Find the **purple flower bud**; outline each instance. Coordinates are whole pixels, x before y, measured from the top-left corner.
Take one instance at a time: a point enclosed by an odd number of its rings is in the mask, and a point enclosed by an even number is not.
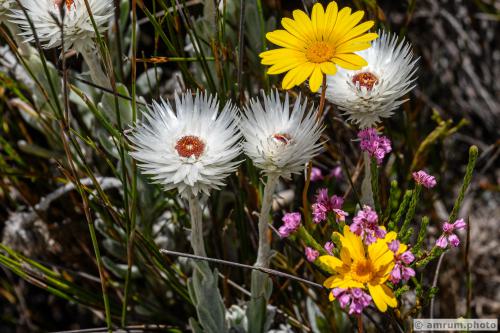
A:
[[[412,268],[408,267],[403,267],[402,270],[402,277],[404,281],[408,281],[410,278],[415,276],[415,272]]]
[[[330,173],[329,176],[334,178],[338,180],[340,180],[342,177],[342,168],[340,166],[336,166],[338,167],[333,168]]]
[[[441,247],[439,248],[445,249],[447,247],[448,243],[447,237],[445,235],[441,235],[436,242],[436,246]]]
[[[453,232],[454,228],[455,228],[454,225],[447,222],[444,223],[442,228],[445,233],[448,233]]]
[[[310,180],[313,182],[319,181],[323,180],[322,170],[316,167],[312,167],[311,171]]]
[[[330,255],[333,255],[333,248],[335,247],[333,243],[334,242],[329,241],[325,243],[324,248],[326,252]]]
[[[400,244],[401,243],[397,240],[394,240],[389,243],[388,242],[388,246],[391,251],[395,253],[398,251]]]
[[[415,257],[411,251],[406,251],[400,255],[401,260],[407,265],[412,263],[415,259]]]
[[[463,219],[459,219],[457,220],[453,223],[453,225],[455,230],[461,230],[466,228],[467,226],[467,225]]]
[[[306,247],[305,250],[306,257],[308,261],[312,262],[316,260],[319,255],[319,252],[309,247]]]
[[[457,235],[453,234],[452,234],[448,236],[448,240],[451,246],[454,247],[458,247],[460,243],[460,240]]]
[[[432,176],[428,174],[425,171],[422,170],[415,172],[412,175],[415,182],[429,189],[429,188],[433,188],[437,183],[435,177]]]

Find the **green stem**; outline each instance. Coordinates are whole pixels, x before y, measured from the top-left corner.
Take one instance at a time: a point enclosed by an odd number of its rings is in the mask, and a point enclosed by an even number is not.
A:
[[[472,177],[475,165],[477,160],[478,154],[478,150],[477,146],[471,146],[469,150],[469,158],[462,186],[451,213],[449,218],[449,222],[452,223],[455,221],[458,216],[459,211],[466,192],[471,182]]]
[[[374,208],[374,200],[372,187],[371,172],[371,158],[368,152],[363,152],[364,174],[364,178],[362,183],[361,194],[361,202],[363,205],[367,205]]]
[[[279,180],[279,175],[272,174],[268,174],[266,183],[264,187],[264,192],[261,209],[259,217],[258,227],[259,237],[259,241],[257,259],[254,266],[265,267],[265,268],[269,267],[270,255],[270,246],[269,242],[268,231],[270,219],[270,213],[272,205],[273,195]]]
[[[188,201],[189,199],[189,206],[191,221],[191,243],[193,250],[194,254],[200,256],[205,257],[207,256],[204,243],[203,235],[202,212],[200,202],[198,196],[190,195]]]

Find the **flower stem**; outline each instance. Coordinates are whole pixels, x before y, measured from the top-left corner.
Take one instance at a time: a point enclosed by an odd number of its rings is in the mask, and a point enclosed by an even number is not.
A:
[[[89,68],[90,74],[91,79],[98,85],[102,87],[110,89],[111,87],[110,82],[103,69],[101,65],[101,60],[98,54],[94,48],[87,48],[81,52],[83,58],[85,62]]]
[[[255,263],[255,266],[263,267],[267,268],[269,266],[270,254],[270,247],[268,233],[268,225],[270,220],[270,216],[269,216],[272,204],[272,197],[277,185],[280,176],[273,174],[269,174],[264,189],[264,195],[262,201],[261,209],[259,217],[258,227],[259,235],[259,241],[257,259]]]
[[[363,333],[363,324],[362,317],[363,316],[359,315],[357,316],[358,332],[359,333]]]
[[[371,158],[368,152],[363,152],[364,165],[364,169],[365,175],[362,183],[361,194],[361,203],[364,205],[369,205],[370,207],[374,207],[374,202],[372,186],[371,167]]]
[[[310,221],[309,216],[309,205],[307,195],[308,197],[308,192],[311,180],[312,164],[312,160],[307,164],[306,173],[306,180],[304,188],[302,194],[303,207],[303,211],[305,218],[306,223]],[[326,74],[323,74],[322,88],[319,107],[316,120],[317,122],[321,121],[323,115],[326,97]]]
[[[188,201],[189,199],[189,205],[191,221],[191,244],[195,255],[205,257],[207,256],[204,243],[203,236],[202,213],[200,202],[198,196],[190,195]]]

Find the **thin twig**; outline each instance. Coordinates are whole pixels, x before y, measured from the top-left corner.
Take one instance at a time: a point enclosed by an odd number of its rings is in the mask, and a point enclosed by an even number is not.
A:
[[[433,281],[432,287],[431,290],[435,288],[436,288],[438,281],[440,269],[444,256],[445,252],[444,252],[440,255],[439,260],[436,269],[435,275]],[[430,303],[430,319],[433,319],[434,313],[434,309],[435,295],[432,296]]]
[[[198,260],[211,262],[219,264],[228,265],[247,269],[256,270],[260,271],[267,274],[272,275],[283,277],[304,283],[317,288],[324,289],[324,287],[320,284],[301,278],[279,271],[267,268],[259,267],[224,260],[199,256],[180,252],[172,251],[164,249],[160,249],[160,253],[168,255],[172,255],[177,256]]]

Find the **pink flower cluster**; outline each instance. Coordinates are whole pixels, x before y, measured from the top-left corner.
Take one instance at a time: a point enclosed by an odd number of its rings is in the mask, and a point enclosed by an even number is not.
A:
[[[335,246],[333,242],[329,241],[324,244],[324,248],[325,250],[328,254],[333,256],[333,249]]]
[[[463,219],[458,219],[453,223],[445,222],[442,227],[443,233],[436,242],[436,246],[445,249],[448,245],[449,242],[452,247],[458,247],[460,243],[460,239],[458,237],[453,231],[465,229],[467,226]]]
[[[376,212],[369,206],[365,205],[362,210],[358,212],[356,217],[353,218],[353,222],[350,226],[350,230],[357,235],[362,237],[366,245],[368,245],[376,241],[377,238],[384,238],[386,234],[385,230],[379,227],[378,222],[378,216]]]
[[[368,128],[361,130],[358,134],[358,138],[361,138],[360,148],[368,153],[377,160],[377,164],[381,164],[383,159],[392,149],[390,140],[387,137],[378,135],[374,128]]]
[[[435,177],[428,174],[425,171],[421,170],[420,171],[414,172],[412,175],[415,182],[429,189],[429,188],[433,188],[437,183]]]
[[[284,224],[280,227],[278,231],[281,237],[285,238],[289,236],[298,229],[301,223],[301,214],[297,212],[291,212],[293,213],[288,213],[283,216],[282,220]]]
[[[305,254],[308,261],[311,262],[315,261],[319,255],[319,252],[310,247],[306,247],[305,250]]]
[[[406,266],[412,263],[416,259],[411,251],[406,251],[402,253],[398,254],[400,243],[398,240],[394,240],[388,244],[389,249],[394,252],[394,256],[395,265],[390,275],[389,279],[392,283],[396,284],[403,280],[404,282],[408,281],[411,277],[415,276],[415,271],[411,268]]]
[[[359,288],[351,288],[347,289],[341,288],[334,288],[331,292],[336,299],[338,299],[340,305],[344,310],[349,304],[349,315],[356,314],[358,315],[361,314],[364,308],[370,305],[372,300],[371,296]]]
[[[343,204],[343,198],[334,195],[330,197],[328,195],[328,190],[325,188],[323,188],[318,191],[316,198],[316,202],[312,205],[313,213],[313,223],[320,223],[326,220],[328,212],[333,212],[336,216],[338,221],[345,221],[345,217],[349,215],[341,209]]]

